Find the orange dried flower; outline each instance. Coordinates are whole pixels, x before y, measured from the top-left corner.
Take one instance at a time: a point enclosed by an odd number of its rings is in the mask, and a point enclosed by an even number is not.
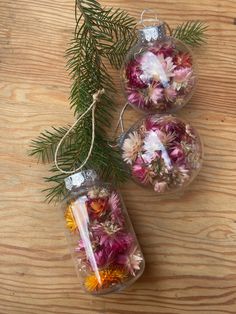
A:
[[[72,210],[72,204],[70,204],[67,208],[65,214],[66,224],[68,228],[71,232],[74,232],[77,228],[77,224],[74,217]]]
[[[108,199],[106,198],[95,198],[97,199],[93,199],[89,200],[86,202],[89,210],[92,214],[100,216],[101,215],[106,211],[108,203]]]
[[[100,278],[99,278],[94,274],[88,276],[85,280],[85,285],[86,289],[90,292],[95,292],[99,290],[99,289],[103,289],[108,288],[115,284],[120,283],[127,277],[127,271],[121,268],[116,268],[112,267],[114,268],[110,268],[103,270],[99,271],[99,274]]]

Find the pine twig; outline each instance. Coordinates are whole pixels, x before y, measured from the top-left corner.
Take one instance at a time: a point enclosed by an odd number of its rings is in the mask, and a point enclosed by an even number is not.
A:
[[[205,33],[209,26],[202,22],[198,21],[188,21],[181,24],[174,29],[172,35],[174,37],[193,47],[197,47],[206,42],[206,35]]]
[[[122,10],[114,10],[101,7],[97,1],[93,0],[76,0],[76,22],[75,32],[74,37],[67,52],[68,63],[67,64],[70,75],[73,82],[71,88],[70,99],[71,107],[74,111],[76,116],[82,114],[91,104],[93,94],[99,90],[104,88],[106,92],[101,98],[96,107],[96,121],[95,140],[92,154],[86,166],[95,170],[105,179],[110,179],[116,182],[122,182],[127,176],[122,160],[118,151],[111,148],[108,144],[106,128],[111,126],[112,112],[116,106],[114,100],[115,89],[114,84],[104,63],[107,59],[113,67],[119,68],[135,34],[133,30],[135,20]],[[78,166],[86,157],[90,146],[91,138],[91,117],[89,113],[69,135],[62,144],[58,157],[59,166],[67,171],[72,170]],[[56,146],[67,130],[67,128],[54,128],[54,131],[45,131],[35,140],[31,143],[31,155],[36,155],[41,161],[52,161],[55,153]],[[51,175],[44,179],[52,185],[46,191],[48,201],[57,200],[61,198],[65,192],[64,185],[64,179],[66,175],[59,173],[55,166],[50,168]],[[77,14],[77,9],[79,9],[80,15]]]

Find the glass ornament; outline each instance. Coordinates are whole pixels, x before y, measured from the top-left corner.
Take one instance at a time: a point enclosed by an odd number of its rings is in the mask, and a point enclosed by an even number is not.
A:
[[[180,109],[189,101],[193,94],[197,79],[196,66],[192,52],[189,47],[182,42],[166,34],[166,23],[156,19],[156,25],[145,27],[142,29],[138,30],[138,41],[128,53],[125,59],[122,72],[122,78],[123,86],[128,103],[134,108],[147,113],[169,113],[174,112]]]
[[[109,183],[105,183],[99,179],[95,171],[91,170],[85,170],[69,177],[65,180],[66,186],[69,192],[63,205],[63,211],[67,228],[68,239],[71,249],[73,259],[83,287],[87,293],[96,295],[105,294],[121,290],[130,285],[142,275],[145,265],[144,258],[123,201],[118,191]]]
[[[142,185],[151,187],[156,193],[161,194],[174,193],[178,191],[182,191],[191,183],[198,173],[201,167],[203,154],[202,144],[199,136],[194,128],[188,123],[172,115],[159,115],[148,115],[140,120],[129,129],[120,139],[120,145],[122,153],[122,157],[128,168],[133,179],[138,183]]]

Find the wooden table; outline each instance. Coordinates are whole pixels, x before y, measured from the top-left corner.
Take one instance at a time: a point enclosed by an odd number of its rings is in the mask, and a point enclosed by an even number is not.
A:
[[[173,26],[187,19],[200,19],[209,23],[208,44],[195,52],[199,62],[199,84],[192,102],[179,114],[192,122],[197,128],[205,141],[205,161],[202,171],[187,193],[180,199],[159,201],[153,193],[129,183],[122,187],[123,195],[146,258],[147,265],[143,277],[126,291],[116,295],[95,298],[84,294],[81,290],[68,252],[58,206],[45,204],[41,189],[46,187],[41,177],[48,176],[48,167],[38,163],[27,155],[30,140],[52,125],[64,125],[74,121],[67,100],[69,93],[69,80],[65,67],[64,52],[74,27],[74,1],[60,1],[0,0],[0,92],[1,118],[1,174],[0,283],[0,314],[70,314],[74,313],[85,314],[134,314],[138,313],[161,314],[236,314],[236,150],[235,146],[236,126],[236,103],[235,98],[236,56],[236,0],[133,1],[102,1],[106,5],[120,6],[137,17],[144,8],[157,8],[159,15]],[[127,126],[139,116],[130,109],[127,115]],[[119,84],[119,74],[114,72],[115,81]],[[121,97],[116,100],[121,106],[124,101]]]

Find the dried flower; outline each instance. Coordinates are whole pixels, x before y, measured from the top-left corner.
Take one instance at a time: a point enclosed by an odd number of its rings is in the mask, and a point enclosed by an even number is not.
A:
[[[108,198],[92,198],[94,199],[89,199],[86,201],[86,205],[89,213],[93,218],[96,218],[103,215],[106,211],[108,206]]]
[[[91,188],[88,192],[88,195],[90,199],[97,198],[99,194],[100,190],[100,188],[96,187]]]
[[[146,83],[142,81],[142,80],[140,77],[142,73],[141,65],[140,62],[140,58],[135,59],[131,60],[129,64],[126,67],[126,77],[128,81],[128,84],[134,87],[139,88],[143,88],[147,87]]]
[[[136,179],[137,177],[138,181],[142,183],[143,184],[147,184],[149,181],[149,174],[148,170],[144,164],[135,163],[132,168],[132,174]]]
[[[137,106],[139,108],[146,108],[150,106],[150,103],[145,95],[146,93],[146,89],[144,90],[136,89],[132,88],[128,88],[127,90],[128,102],[133,105]]]
[[[138,270],[140,270],[140,265],[143,260],[142,255],[140,251],[137,247],[135,247],[133,248],[125,254],[122,254],[118,255],[117,260],[117,264],[118,264],[122,265],[125,269],[134,276],[135,276],[135,272]]]
[[[192,59],[190,54],[188,53],[181,52],[177,54],[174,59],[174,62],[177,66],[182,67],[191,67],[192,65]]]
[[[109,191],[105,188],[94,187],[92,188],[88,191],[88,194],[89,198],[93,199],[96,198],[104,198],[108,196],[109,195]]]
[[[149,83],[156,82],[161,82],[165,86],[168,82],[170,77],[174,76],[173,71],[176,67],[173,63],[171,57],[164,58],[164,54],[160,54],[156,55],[150,51],[147,51],[143,56],[141,61],[141,65],[142,73],[140,77],[143,82]]]
[[[114,252],[111,250],[105,250],[104,248],[98,249],[100,250],[95,251],[94,255],[96,262],[96,263],[98,267],[108,266],[114,262],[115,258],[115,252]]]
[[[70,204],[67,208],[65,212],[65,217],[67,228],[72,232],[76,231],[77,229],[77,224],[74,217],[72,210],[72,204]]]
[[[92,227],[92,232],[94,237],[98,239],[99,245],[100,245],[106,249],[110,249],[114,251],[115,252],[121,252],[125,250],[130,247],[133,241],[133,237],[130,233],[122,231],[122,227],[120,225],[116,224],[111,221],[106,221],[103,223],[97,224]]]
[[[124,222],[124,216],[121,209],[120,204],[120,199],[117,193],[113,192],[112,192],[109,198],[108,203],[108,204],[110,208],[110,212],[111,220],[113,223],[117,223],[118,225],[123,226]]]
[[[157,86],[160,86],[157,84],[153,84],[149,86],[147,91],[149,99],[150,100],[156,105],[159,104],[157,103],[163,99],[163,88]]]
[[[168,187],[167,182],[163,181],[162,182],[154,181],[154,191],[161,193],[164,193],[166,191],[167,187]]]
[[[183,87],[187,87],[185,86],[187,85],[189,80],[192,75],[192,70],[193,69],[185,67],[187,68],[183,68],[177,69],[174,71],[174,81],[172,86],[178,91],[179,90]]]
[[[173,162],[174,161],[176,163],[182,163],[185,157],[185,153],[181,144],[176,144],[176,147],[175,145],[170,153],[170,156]]]
[[[85,280],[84,284],[86,289],[90,292],[97,292],[101,289],[105,289],[121,283],[127,278],[127,273],[124,269],[117,267],[111,267],[113,268],[108,268],[104,270],[100,270],[98,276],[94,273],[88,276]]]
[[[140,134],[136,132],[131,132],[133,133],[130,133],[129,137],[125,139],[125,140],[122,147],[123,151],[123,158],[126,162],[131,164],[137,157],[137,155],[140,149],[142,141],[141,138]]]
[[[173,87],[169,86],[165,88],[163,92],[164,94],[165,99],[168,101],[172,102],[176,99],[177,95],[177,92]]]

